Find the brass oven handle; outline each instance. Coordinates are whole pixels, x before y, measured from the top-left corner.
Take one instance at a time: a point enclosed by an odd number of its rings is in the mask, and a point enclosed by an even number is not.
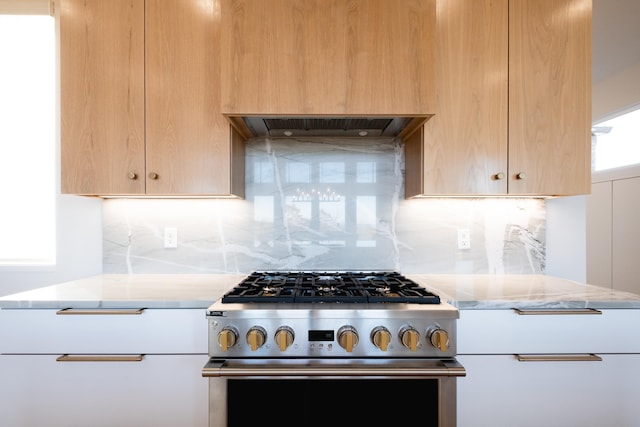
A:
[[[138,355],[75,355],[65,354],[56,358],[56,362],[138,362],[142,361],[144,356],[142,354]]]
[[[522,309],[514,308],[513,310],[520,315],[601,315],[602,311],[595,309],[590,308],[580,309]]]
[[[579,361],[602,361],[601,357],[594,354],[557,354],[553,355],[549,354],[515,354],[517,360],[521,362],[556,362]]]
[[[417,367],[401,367],[387,366],[357,367],[347,364],[343,366],[321,366],[299,365],[250,366],[227,366],[225,361],[209,361],[202,370],[202,377],[304,377],[325,376],[348,377],[384,376],[389,377],[423,377],[428,376],[451,377],[461,377],[466,375],[466,369],[456,361],[443,361],[442,366],[436,367],[432,366],[423,368]]]
[[[65,309],[61,309],[56,312],[57,315],[138,315],[142,314],[145,308],[135,309],[79,309],[67,308]]]

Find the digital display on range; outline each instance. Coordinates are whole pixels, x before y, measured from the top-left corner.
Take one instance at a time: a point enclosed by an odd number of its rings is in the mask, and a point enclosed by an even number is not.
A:
[[[334,341],[334,331],[332,330],[312,330],[308,331],[308,341],[312,342],[315,341],[330,341],[330,342]]]

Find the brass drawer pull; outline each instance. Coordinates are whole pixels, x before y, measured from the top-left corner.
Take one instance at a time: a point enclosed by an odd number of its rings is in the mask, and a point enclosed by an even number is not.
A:
[[[139,362],[143,360],[144,355],[73,355],[65,354],[56,358],[56,362]]]
[[[513,310],[520,315],[601,315],[602,311],[595,309],[588,308],[582,309],[522,309],[514,308]]]
[[[523,362],[557,362],[580,361],[602,361],[601,357],[594,354],[525,354],[515,354],[517,360]]]
[[[142,314],[145,308],[135,309],[81,309],[65,308],[67,309],[62,309],[56,312],[57,315],[138,315]]]

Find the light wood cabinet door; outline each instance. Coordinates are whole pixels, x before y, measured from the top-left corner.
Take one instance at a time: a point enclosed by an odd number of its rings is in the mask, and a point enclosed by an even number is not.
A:
[[[326,0],[320,1],[298,0],[222,0],[222,64],[222,110],[223,114],[320,115],[423,115],[433,113],[433,77],[435,0]]]
[[[427,195],[567,195],[590,193],[591,113],[591,0],[450,0],[437,3],[436,50],[437,113],[423,126],[422,133],[416,132],[405,140],[406,156],[406,196]]]
[[[63,0],[61,13],[62,137],[62,158],[63,192],[88,195],[119,195],[188,196],[227,195],[244,196],[244,141],[220,112],[220,16],[218,0],[149,0],[87,1]]]
[[[146,0],[146,34],[145,55],[146,111],[147,195],[202,194],[244,194],[244,177],[243,162],[231,162],[237,152],[244,153],[243,143],[233,145],[230,124],[220,112],[220,62],[219,58],[220,18],[216,0]],[[233,181],[233,174],[242,179]]]
[[[407,148],[407,196],[422,194],[503,194],[507,192],[507,158],[508,18],[508,0],[449,0],[437,3],[436,20],[436,78],[437,112],[424,126],[423,135],[416,133],[405,141]],[[417,176],[415,171],[423,168],[423,177]],[[423,164],[415,163],[422,158]],[[422,152],[419,144],[424,144]]]
[[[592,0],[511,0],[509,4],[509,193],[533,195],[573,195],[590,193],[591,165],[591,56]],[[520,173],[525,173],[525,179],[517,179]]]
[[[144,0],[81,1],[64,0],[56,3],[59,10],[61,129],[61,188],[63,193],[82,194],[145,194],[144,67]]]

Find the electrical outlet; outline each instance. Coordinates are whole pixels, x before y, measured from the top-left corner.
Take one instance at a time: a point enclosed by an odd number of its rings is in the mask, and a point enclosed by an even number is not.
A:
[[[177,248],[178,244],[177,237],[177,228],[175,227],[165,227],[164,232],[164,247],[167,248]]]
[[[457,232],[458,245],[458,249],[464,250],[465,249],[471,249],[470,233],[469,229],[458,229]]]

